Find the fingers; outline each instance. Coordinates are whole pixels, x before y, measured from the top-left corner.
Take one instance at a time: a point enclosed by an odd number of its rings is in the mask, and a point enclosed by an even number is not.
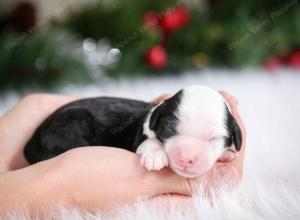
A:
[[[229,105],[232,111],[233,112],[231,112],[233,116],[239,125],[241,129],[242,129],[245,134],[246,131],[244,125],[239,114],[237,110],[238,104],[238,102],[235,97],[234,97],[227,92],[223,91],[220,91],[221,96],[222,95]]]
[[[240,176],[241,177],[243,173],[243,169],[244,157],[246,142],[246,130],[243,122],[237,109],[238,105],[238,101],[231,95],[229,93],[224,91],[220,91],[220,93],[228,103],[230,105],[231,111],[232,116],[234,117],[241,130],[242,134],[242,139],[243,141],[241,149],[239,153],[239,157],[230,164],[235,167],[238,171]]]
[[[169,194],[189,195],[193,194],[192,193],[195,189],[195,187],[191,188],[186,178],[184,178],[176,174],[170,169],[166,167],[167,168],[164,168],[158,172],[153,171],[148,173],[146,180],[147,184],[153,186],[152,189],[152,194],[153,196]]]
[[[237,99],[227,92],[225,91],[220,91],[219,93],[223,96],[230,106],[231,108],[236,109],[238,105],[238,103]]]
[[[165,172],[163,179],[162,177],[160,183],[161,185],[159,194],[175,194],[187,196],[191,196],[201,187],[206,191],[211,188],[209,183],[213,181],[212,176],[212,172],[208,172],[196,178],[187,178],[179,176],[169,169],[164,169],[163,171],[169,170],[170,173],[166,174]],[[162,172],[159,173],[162,174]]]
[[[171,93],[166,93],[162,95],[152,101],[153,104],[158,104],[163,101],[173,96],[172,95]]]
[[[228,103],[229,104],[232,111],[233,112],[231,112],[233,116],[237,122],[239,126],[241,129],[243,137],[243,144],[246,137],[246,130],[243,122],[240,116],[240,115],[237,110],[238,102],[234,97],[227,92],[223,91],[220,91],[220,93]]]
[[[156,191],[156,195],[175,194],[186,196],[191,196],[195,193],[197,193],[199,189],[202,194],[206,196],[211,197],[218,195],[219,190],[234,190],[237,186],[240,181],[241,177],[240,172],[236,166],[230,163],[228,164],[222,163],[215,165],[211,170],[202,176],[195,178],[184,178],[179,176],[175,174],[162,177],[156,182],[160,184],[159,190],[161,191]]]
[[[24,98],[13,108],[0,118],[0,160],[2,164],[3,164],[11,170],[18,169],[24,167],[28,165],[23,155],[23,148],[26,143],[32,135],[34,131],[42,122],[47,117],[58,108],[63,105],[69,102],[79,99],[80,97],[63,96],[47,94],[33,94]],[[10,137],[18,130],[18,134],[15,138]]]
[[[217,165],[213,167],[213,168],[206,176],[201,179],[201,192],[210,197],[211,198],[218,195],[221,192],[234,190],[237,186],[240,180],[240,174],[238,170],[235,166],[233,166],[230,164],[217,164]]]

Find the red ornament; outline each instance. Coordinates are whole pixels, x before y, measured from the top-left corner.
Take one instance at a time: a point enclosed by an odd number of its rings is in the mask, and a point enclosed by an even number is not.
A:
[[[190,14],[188,10],[184,7],[182,6],[170,10],[168,11],[163,15],[161,19],[160,24],[162,28],[165,32],[172,32],[181,28],[186,25],[190,18]]]
[[[151,68],[159,70],[159,69],[163,69],[167,64],[167,59],[168,59],[166,50],[160,45],[156,45],[152,47],[146,52],[145,57],[147,61],[147,63]]]
[[[158,69],[156,70],[163,69],[167,64],[168,58],[167,53],[165,48],[168,48],[168,43],[172,33],[173,32],[181,28],[186,25],[190,18],[190,13],[185,7],[181,6],[182,7],[177,7],[167,11],[166,13],[161,16],[156,13],[151,11],[144,14],[143,19],[143,23],[145,27],[150,28],[155,30],[159,30],[162,32],[160,45],[156,45],[152,47],[146,52],[145,57],[148,65],[153,69]]]
[[[159,23],[159,17],[157,13],[155,12],[150,11],[150,12],[145,13],[143,17],[143,23],[145,27],[153,29],[153,28],[157,28]]]
[[[281,65],[281,60],[277,57],[270,57],[272,58],[268,58],[265,62],[264,65],[267,70],[270,71],[274,71],[278,69]]]
[[[292,53],[287,57],[287,65],[288,65],[294,68],[299,69],[300,69],[300,51],[296,51]]]

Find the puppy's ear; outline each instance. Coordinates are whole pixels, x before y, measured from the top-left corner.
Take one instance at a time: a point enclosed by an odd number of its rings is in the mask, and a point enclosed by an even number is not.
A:
[[[180,103],[181,98],[182,94],[182,91],[179,91],[178,93],[163,102],[156,107],[151,114],[149,122],[149,126],[150,130],[154,131],[157,139],[161,141],[163,143],[164,141],[172,136],[176,135],[177,131],[176,130],[176,124],[177,126],[179,120],[176,115],[177,110]]]
[[[239,151],[240,151],[242,143],[242,135],[241,130],[236,121],[229,111],[226,105],[227,124],[227,126],[229,133],[230,137],[228,137],[232,140],[230,142],[232,143],[233,141],[236,150]]]
[[[168,121],[169,119],[169,123],[173,117],[174,119],[174,114],[177,109],[181,99],[183,95],[183,90],[181,90],[178,92],[173,96],[165,100],[155,108],[151,115],[150,119],[149,126],[151,130],[156,130],[160,118],[164,118],[166,121],[163,122],[168,125]]]

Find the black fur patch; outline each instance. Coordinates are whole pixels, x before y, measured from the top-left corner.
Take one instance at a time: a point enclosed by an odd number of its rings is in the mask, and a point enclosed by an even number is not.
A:
[[[176,127],[179,121],[180,120],[176,117],[175,113],[178,109],[183,93],[181,89],[178,93],[177,93],[172,97],[166,100],[155,109],[151,115],[149,124],[150,130],[154,131],[156,135],[156,138],[164,144],[165,140],[177,134]]]
[[[35,132],[33,136],[26,145],[24,149],[24,153],[25,157],[29,163],[33,163],[53,157],[73,148],[87,146],[107,146],[123,148],[130,151],[135,152],[138,146],[145,138],[142,133],[145,119],[149,112],[155,105],[140,101],[120,98],[100,97],[80,100],[66,105],[56,111],[44,122],[40,126]]]

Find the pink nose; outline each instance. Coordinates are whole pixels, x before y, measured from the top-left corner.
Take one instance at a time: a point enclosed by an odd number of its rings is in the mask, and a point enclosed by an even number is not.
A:
[[[189,157],[187,158],[183,158],[179,159],[179,165],[185,168],[189,168],[193,166],[195,164],[196,158],[193,158]]]

